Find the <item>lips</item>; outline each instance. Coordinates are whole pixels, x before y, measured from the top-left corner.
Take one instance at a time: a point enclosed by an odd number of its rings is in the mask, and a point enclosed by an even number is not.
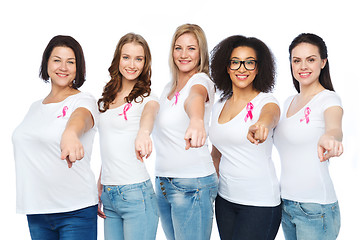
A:
[[[56,74],[56,75],[62,78],[66,77],[70,74],[56,73]]]
[[[135,70],[132,70],[126,69],[126,72],[129,74],[134,74],[138,71]]]
[[[310,76],[312,74],[309,72],[301,72],[303,73],[299,73],[299,76],[302,78],[306,78]]]
[[[241,74],[236,74],[236,78],[240,80],[246,80],[247,79],[249,75]]]
[[[178,61],[182,64],[187,64],[191,62],[191,60],[180,60]]]

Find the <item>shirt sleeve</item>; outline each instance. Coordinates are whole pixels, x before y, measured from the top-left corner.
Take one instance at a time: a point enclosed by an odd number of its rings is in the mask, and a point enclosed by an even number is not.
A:
[[[94,126],[97,126],[99,116],[99,112],[97,107],[96,100],[91,94],[87,93],[82,93],[76,101],[74,109],[74,111],[78,108],[82,107],[85,108],[90,111],[91,114],[94,120]]]
[[[322,105],[322,110],[323,112],[330,107],[336,106],[340,106],[342,109],[342,103],[340,98],[339,95],[334,92],[330,91],[327,91],[329,92],[325,95],[324,96],[321,102],[322,102],[321,107]]]

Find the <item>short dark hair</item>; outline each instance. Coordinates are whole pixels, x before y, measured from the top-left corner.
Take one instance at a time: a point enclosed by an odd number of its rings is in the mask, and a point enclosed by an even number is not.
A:
[[[221,98],[222,100],[230,98],[232,95],[232,82],[228,73],[227,70],[230,58],[232,53],[235,48],[242,46],[250,47],[256,52],[258,72],[252,84],[255,89],[261,92],[270,92],[273,88],[275,84],[275,63],[273,55],[267,45],[257,38],[238,35],[234,35],[227,38],[220,42],[211,52],[211,56],[210,73],[213,80],[215,82],[216,88],[222,91]]]
[[[82,86],[85,81],[86,70],[85,65],[85,61],[83,51],[81,46],[74,38],[70,36],[59,35],[52,38],[45,49],[43,53],[39,76],[41,78],[46,82],[50,81],[47,69],[48,67],[48,61],[50,56],[52,52],[55,47],[67,47],[72,49],[75,55],[76,65],[76,75],[71,88],[77,89]]]
[[[289,47],[290,63],[290,67],[292,75],[293,80],[293,84],[297,91],[300,92],[300,89],[299,82],[294,78],[291,65],[292,50],[301,43],[307,43],[311,44],[315,46],[319,49],[320,56],[323,60],[328,58],[327,47],[325,43],[322,38],[314,34],[310,33],[301,33],[293,40]],[[326,89],[331,90],[329,91],[334,91],[334,89],[331,80],[329,66],[329,61],[327,60],[325,65],[323,69],[322,69],[320,73],[319,80],[320,84]]]

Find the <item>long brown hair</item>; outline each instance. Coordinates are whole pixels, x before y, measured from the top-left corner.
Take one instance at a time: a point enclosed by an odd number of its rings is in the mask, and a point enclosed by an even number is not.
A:
[[[122,76],[119,70],[119,66],[121,54],[121,50],[124,45],[128,43],[136,43],[142,46],[144,50],[145,57],[145,61],[144,65],[143,70],[139,76],[137,81],[129,95],[125,99],[126,102],[129,103],[134,100],[135,102],[139,101],[142,102],[144,97],[146,97],[150,95],[151,90],[150,85],[151,87],[151,55],[149,47],[145,39],[140,35],[132,33],[128,33],[122,37],[119,41],[115,50],[114,56],[111,65],[108,70],[110,75],[111,79],[105,86],[103,91],[102,96],[98,101],[98,108],[101,113],[106,112],[109,108],[110,104],[115,100],[117,93],[121,90],[122,84]],[[135,100],[139,97],[141,97],[141,100]]]

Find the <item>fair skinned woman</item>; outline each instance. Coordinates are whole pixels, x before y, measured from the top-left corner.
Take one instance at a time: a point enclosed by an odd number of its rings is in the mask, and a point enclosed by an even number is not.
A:
[[[340,227],[340,213],[336,195],[329,173],[328,166],[330,158],[339,156],[343,153],[342,136],[342,129],[341,125],[343,112],[339,96],[335,93],[331,81],[327,56],[327,48],[324,41],[318,36],[314,34],[300,34],[290,45],[289,49],[293,82],[298,94],[290,97],[285,101],[283,115],[275,131],[274,141],[279,153],[282,167],[281,180],[283,207],[282,227],[287,240],[307,240],[318,239],[331,240],[337,238]]]
[[[170,64],[172,75],[172,81],[165,88],[160,99],[160,109],[154,130],[154,140],[157,154],[155,171],[156,177],[156,191],[160,214],[161,223],[167,239],[210,239],[213,217],[213,203],[217,190],[217,177],[206,142],[211,107],[214,99],[214,86],[208,75],[209,71],[209,63],[206,39],[203,31],[199,26],[192,24],[185,24],[178,27],[173,37],[170,54]]]
[[[105,85],[102,97],[98,102],[100,114],[99,125],[100,146],[102,161],[102,169],[98,184],[99,196],[104,208],[104,212],[99,208],[98,212],[99,216],[104,218],[104,229],[105,239],[144,239],[148,240],[155,239],[158,222],[158,209],[155,195],[150,178],[145,166],[144,159],[149,157],[152,152],[152,142],[150,136],[159,107],[158,100],[151,92],[151,56],[149,46],[142,36],[132,33],[128,33],[121,38],[117,45],[112,63],[109,69],[111,80]]]
[[[82,48],[76,40],[69,36],[55,36],[49,43],[44,52],[41,65],[40,76],[47,83],[50,78],[51,90],[48,96],[41,100],[33,103],[23,121],[14,132],[13,137],[17,177],[17,212],[27,214],[30,232],[32,239],[77,239],[81,238],[96,239],[97,235],[97,222],[96,211],[97,207],[96,186],[90,164],[92,146],[97,118],[96,102],[92,96],[77,90],[85,82],[85,63]]]

